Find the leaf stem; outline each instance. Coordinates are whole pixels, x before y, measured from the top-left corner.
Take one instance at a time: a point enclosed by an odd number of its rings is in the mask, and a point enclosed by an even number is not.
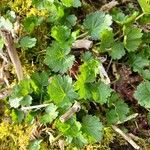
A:
[[[135,21],[136,21],[142,17],[144,17],[142,16],[146,14],[144,13],[140,14],[140,15],[136,17]]]
[[[85,32],[81,34],[82,35],[77,36],[77,40],[79,38],[83,38],[88,35],[88,32]]]
[[[52,142],[53,143],[57,141],[62,135],[63,134],[60,134],[57,136],[56,137]]]
[[[133,114],[129,116],[124,120],[122,121],[120,121],[116,124],[121,124],[128,121],[133,119],[137,117],[138,115],[138,113],[134,113],[136,114]]]

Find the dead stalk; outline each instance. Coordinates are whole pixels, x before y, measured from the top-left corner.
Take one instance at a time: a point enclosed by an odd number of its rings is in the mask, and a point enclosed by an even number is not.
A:
[[[1,36],[4,40],[4,42],[7,49],[7,51],[12,62],[14,66],[16,71],[17,77],[19,81],[23,79],[23,73],[21,63],[16,50],[13,39],[11,32],[8,31],[3,29],[3,31],[1,28],[0,33]]]
[[[123,131],[116,126],[112,125],[112,127],[114,130],[114,131],[118,133],[130,144],[134,149],[138,150],[141,148],[130,138],[132,137],[127,136]]]
[[[64,123],[65,122],[72,117],[75,113],[79,111],[81,107],[79,102],[75,102],[75,103],[66,113],[65,111],[65,115],[64,113],[60,118],[60,121]]]
[[[38,105],[26,107],[21,107],[21,110],[24,111],[35,109],[38,109],[43,108],[48,106],[50,104],[40,104],[42,105]]]

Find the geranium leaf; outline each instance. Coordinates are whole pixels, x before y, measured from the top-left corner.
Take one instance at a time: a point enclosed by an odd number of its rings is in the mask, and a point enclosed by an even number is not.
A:
[[[134,96],[137,100],[140,105],[146,108],[150,108],[150,82],[148,81],[146,81],[142,83],[137,87],[137,89],[134,94]]]
[[[85,115],[87,116],[83,117],[82,123],[82,127],[81,129],[85,135],[88,140],[92,142],[100,141],[102,137],[102,132],[103,126],[98,117],[90,115]]]
[[[92,38],[96,40],[99,39],[100,39],[102,31],[104,31],[106,29],[110,29],[110,25],[112,24],[112,17],[109,15],[99,11],[97,11],[92,13],[91,13],[88,15],[86,17],[83,24],[85,28],[89,33],[92,37]]]

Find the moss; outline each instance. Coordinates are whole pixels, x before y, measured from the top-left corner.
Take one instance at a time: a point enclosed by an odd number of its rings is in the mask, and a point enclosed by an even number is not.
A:
[[[26,148],[28,144],[30,139],[30,135],[32,134],[32,126],[23,125],[15,124],[11,124],[5,121],[3,121],[0,125],[0,146],[1,144],[0,150],[4,150],[8,149],[15,150],[17,149],[22,150],[26,150]]]
[[[32,0],[14,0],[10,2],[10,6],[14,11],[20,15],[24,15],[29,16],[33,15],[40,16],[47,16],[47,11],[45,10],[39,10],[33,6],[32,5]]]
[[[110,150],[110,146],[109,148],[110,143],[114,140],[116,135],[112,129],[111,127],[106,127],[105,129],[104,127],[104,132],[102,141],[100,143],[92,144],[90,146],[90,144],[85,147],[85,150],[97,150],[95,149],[100,150]]]
[[[105,129],[104,127],[104,132],[103,141],[102,139],[100,146],[101,144],[101,149],[105,149],[104,150],[106,149],[109,150],[110,149],[109,146],[111,142],[115,139],[115,135],[116,135],[112,129],[111,127],[106,127]]]

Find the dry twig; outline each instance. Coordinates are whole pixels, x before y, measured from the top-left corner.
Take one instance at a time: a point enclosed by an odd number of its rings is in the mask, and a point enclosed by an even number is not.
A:
[[[60,117],[60,121],[64,123],[65,122],[72,117],[75,113],[79,111],[81,107],[79,102],[75,102],[75,104],[64,114]]]
[[[43,108],[48,106],[50,104],[40,104],[42,105],[38,105],[26,107],[21,107],[21,110],[24,111],[35,109],[38,109]]]
[[[134,149],[138,150],[141,148],[130,138],[132,137],[127,136],[123,131],[116,126],[112,125],[112,127],[114,130],[115,131],[121,135],[130,145],[131,143],[131,145]]]
[[[106,12],[108,12],[117,5],[119,4],[117,1],[113,0],[111,2],[107,3],[106,4],[102,6],[100,10]]]

